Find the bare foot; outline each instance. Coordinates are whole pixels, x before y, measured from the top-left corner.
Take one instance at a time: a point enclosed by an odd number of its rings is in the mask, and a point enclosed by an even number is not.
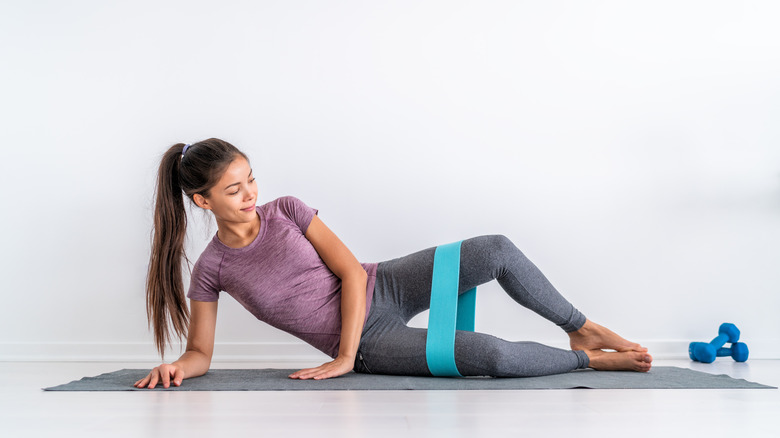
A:
[[[608,329],[587,319],[586,322],[578,331],[568,333],[570,338],[570,343],[572,350],[595,350],[608,349],[620,352],[632,351],[643,352],[647,352],[647,348],[643,347],[639,344],[630,342]]]
[[[652,356],[644,352],[636,351],[614,352],[607,352],[600,350],[584,350],[590,360],[589,367],[598,370],[620,370],[644,372],[648,372],[651,368]]]

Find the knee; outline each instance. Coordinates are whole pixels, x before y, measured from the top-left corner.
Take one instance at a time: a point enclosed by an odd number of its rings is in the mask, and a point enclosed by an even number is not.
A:
[[[502,234],[496,234],[487,236],[487,252],[490,256],[491,260],[496,263],[501,264],[506,262],[508,257],[522,254],[519,249],[509,238]]]
[[[491,235],[483,235],[466,240],[478,244],[483,249],[490,249],[496,251],[503,251],[517,249],[513,242],[509,238],[502,234],[495,234]]]
[[[506,342],[492,336],[482,334],[479,342],[473,343],[459,343],[459,340],[456,336],[456,362],[460,371],[464,375],[487,375],[497,377],[501,377],[509,375],[507,368],[517,360],[506,346]]]
[[[516,246],[506,235],[501,234],[490,235],[491,241],[496,248],[503,251],[512,250],[517,250]]]
[[[508,353],[507,349],[500,346],[491,344],[486,349],[484,353],[484,360],[483,365],[486,370],[490,372],[490,375],[497,377],[502,377],[506,375],[505,367],[515,359]]]
[[[462,264],[461,269],[461,274],[474,271],[480,273],[475,275],[482,275],[488,271],[493,279],[503,278],[506,273],[508,267],[516,263],[525,257],[509,238],[501,234],[494,235],[482,235],[464,241],[463,248],[462,257],[470,262]]]

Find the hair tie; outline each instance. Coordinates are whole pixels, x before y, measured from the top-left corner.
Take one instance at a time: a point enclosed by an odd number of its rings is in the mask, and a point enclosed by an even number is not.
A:
[[[182,157],[183,159],[184,155],[189,147],[190,147],[190,144],[186,144],[183,149],[182,153]]]

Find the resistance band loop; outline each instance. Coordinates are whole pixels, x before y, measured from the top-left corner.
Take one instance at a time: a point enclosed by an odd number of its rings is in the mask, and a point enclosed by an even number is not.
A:
[[[429,370],[435,376],[461,376],[455,363],[454,352],[455,330],[474,331],[476,292],[476,287],[458,295],[460,256],[461,241],[452,243],[439,246],[435,249],[430,305],[430,310],[426,346],[426,357]]]

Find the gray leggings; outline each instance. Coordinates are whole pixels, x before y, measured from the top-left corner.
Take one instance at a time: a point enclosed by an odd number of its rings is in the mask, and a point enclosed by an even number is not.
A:
[[[362,336],[355,365],[355,372],[365,373],[430,376],[426,360],[426,342],[427,330],[406,326],[410,319],[429,308],[435,246],[406,256],[379,263],[372,304]],[[557,291],[538,269],[509,239],[502,235],[486,235],[463,240],[461,248],[459,294],[494,279],[514,300],[554,323],[567,332],[575,331],[584,325],[586,318]],[[585,352],[559,349],[533,342],[511,342],[487,334],[457,330],[455,340],[455,360],[460,373],[465,376],[485,376],[508,377],[537,376],[562,373],[589,366],[589,360]]]

